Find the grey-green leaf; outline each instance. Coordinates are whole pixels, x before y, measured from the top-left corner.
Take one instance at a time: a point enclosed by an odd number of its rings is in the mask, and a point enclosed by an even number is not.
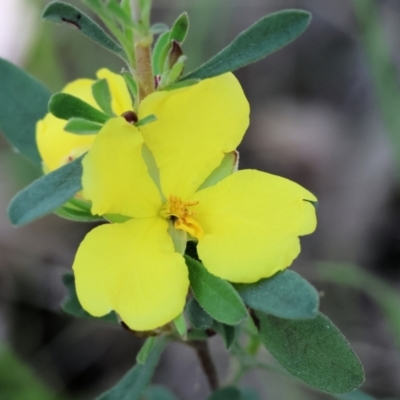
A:
[[[98,133],[102,126],[101,124],[81,118],[71,118],[67,123],[64,128],[65,131],[77,134],[84,135],[94,134]]]
[[[152,377],[166,344],[166,337],[158,337],[156,343],[150,353],[145,364],[137,364],[129,371],[125,375],[114,387],[105,393],[99,396],[97,400],[139,400],[144,390],[149,383]]]
[[[87,120],[101,124],[105,123],[110,117],[93,107],[79,98],[69,94],[65,93],[55,93],[51,98],[49,104],[49,111],[56,117],[64,120],[68,120],[72,118],[79,118]]]
[[[112,100],[110,91],[109,86],[106,79],[102,79],[95,82],[92,86],[92,94],[98,105],[104,113],[110,116],[114,115],[111,104]]]
[[[115,312],[111,312],[103,317],[95,317],[86,312],[82,307],[78,299],[76,291],[75,283],[75,279],[73,273],[68,273],[63,276],[63,284],[67,287],[68,291],[68,295],[62,304],[62,309],[67,313],[80,318],[86,318],[99,320],[107,322],[115,323],[119,323],[119,320]]]
[[[35,136],[36,132],[36,122],[44,117],[47,112],[47,105],[50,98],[51,94],[41,83],[16,66],[5,60],[0,58],[0,75],[1,79],[0,100],[0,129],[4,134],[7,139],[17,150],[36,164],[41,165],[41,158],[37,148]]]
[[[360,390],[356,390],[352,392],[340,395],[337,395],[333,396],[337,399],[342,400],[376,400],[376,399],[365,393]]]
[[[158,385],[152,385],[147,388],[143,394],[143,400],[177,400],[177,398],[166,388],[162,386]]]
[[[117,43],[95,22],[83,12],[69,4],[57,1],[49,4],[44,10],[42,17],[44,20],[48,20],[57,23],[66,23],[76,28],[91,39],[100,45],[118,56],[125,61],[127,61],[127,57],[121,46]]]
[[[338,394],[350,392],[360,386],[364,379],[364,371],[358,358],[342,334],[330,320],[321,313],[315,318],[310,320],[298,321],[283,319],[257,312],[255,313],[260,323],[260,338],[264,345],[287,371],[310,386],[322,391]]]
[[[203,330],[211,328],[213,324],[213,320],[211,316],[205,312],[198,302],[195,298],[190,298],[186,305],[185,310],[187,314],[189,321],[194,328],[197,329]]]
[[[54,211],[60,207],[78,192],[82,189],[81,179],[82,173],[81,157],[60,168],[36,180],[16,195],[11,201],[8,210],[8,214],[11,222],[15,225],[23,225]]]
[[[235,284],[234,286],[244,301],[247,306],[256,310],[285,319],[306,319],[313,318],[318,314],[319,301],[319,297],[316,290],[313,286],[294,271],[287,270],[279,273],[268,279],[264,279],[252,284]]]
[[[137,362],[140,364],[145,364],[150,353],[156,343],[156,337],[154,336],[149,336],[145,341],[138,353],[136,357]]]
[[[243,302],[238,294],[230,283],[215,276],[209,273],[201,263],[186,255],[185,260],[189,270],[189,277],[191,288],[197,301],[206,312],[217,321],[230,325],[236,325],[243,321],[247,316],[247,311]]]
[[[209,400],[242,400],[242,396],[241,391],[237,388],[233,386],[228,386],[214,392],[208,399]]]
[[[192,72],[183,77],[181,80],[192,79],[204,79],[220,75],[229,71],[234,71],[247,65],[255,62],[280,49],[294,40],[303,33],[309,24],[312,16],[307,12],[300,10],[285,10],[267,16],[262,18],[246,30],[241,33],[226,47],[208,61]]]

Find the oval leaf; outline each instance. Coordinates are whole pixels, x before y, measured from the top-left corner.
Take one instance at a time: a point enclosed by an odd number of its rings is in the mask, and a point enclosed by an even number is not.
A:
[[[145,364],[137,364],[129,371],[126,374],[113,388],[98,397],[97,400],[139,400],[142,393],[149,383],[152,377],[166,344],[166,339],[163,337],[158,337],[156,342],[148,356]]]
[[[229,45],[208,61],[192,72],[183,77],[181,80],[192,79],[204,79],[220,75],[226,72],[233,71],[255,62],[280,49],[294,40],[303,33],[309,24],[312,16],[307,12],[299,10],[286,10],[263,17],[249,28],[238,35]]]
[[[82,173],[81,156],[79,158],[52,172],[36,180],[16,195],[11,201],[8,210],[8,214],[11,222],[15,225],[23,225],[54,211],[60,207],[82,189],[81,179]]]
[[[90,134],[95,134],[99,132],[102,127],[102,125],[95,122],[89,121],[82,118],[71,118],[67,123],[64,128],[65,131],[77,134],[85,135]]]
[[[340,394],[349,392],[360,386],[364,379],[364,373],[360,361],[342,334],[328,318],[320,313],[315,319],[302,321],[285,320],[259,312],[255,312],[260,324],[260,338],[264,345],[284,368],[290,373],[312,387],[326,392]]]
[[[285,319],[306,319],[313,318],[318,314],[319,301],[319,297],[315,288],[307,281],[293,271],[287,270],[277,274],[270,278],[261,280],[252,284],[235,284],[234,286],[244,301],[247,306],[256,310]]]
[[[67,313],[80,318],[86,318],[99,320],[114,323],[119,323],[119,320],[115,312],[111,312],[103,317],[95,317],[86,312],[82,307],[78,299],[76,291],[75,283],[75,279],[73,273],[68,273],[63,276],[63,284],[67,287],[68,291],[67,297],[64,301],[61,306],[63,310]]]
[[[211,317],[220,322],[230,325],[236,325],[243,321],[247,316],[247,311],[240,297],[230,283],[215,276],[209,273],[201,263],[186,255],[185,260],[189,270],[189,277],[191,288],[197,301]]]
[[[55,93],[51,98],[49,104],[49,110],[52,114],[58,118],[65,120],[69,120],[71,118],[78,118],[96,122],[100,124],[105,123],[110,117],[93,107],[79,98],[69,94],[65,93]]]
[[[35,138],[36,130],[36,122],[44,117],[47,112],[47,107],[51,94],[41,83],[19,68],[5,60],[0,58],[0,73],[1,79],[0,102],[0,129],[4,134],[8,141],[21,153],[27,157],[37,165],[41,165],[41,158],[38,151]]]
[[[56,1],[49,4],[44,10],[42,17],[44,20],[48,20],[57,23],[66,23],[76,28],[91,39],[103,47],[117,55],[125,61],[127,61],[126,54],[119,44],[114,41],[100,26],[84,13],[78,9],[66,3]]]

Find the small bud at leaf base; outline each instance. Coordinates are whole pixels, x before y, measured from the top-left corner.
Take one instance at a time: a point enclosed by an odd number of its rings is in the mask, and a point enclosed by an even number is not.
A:
[[[171,69],[178,60],[183,54],[183,53],[182,49],[180,45],[177,41],[173,40],[172,42],[172,46],[169,52],[167,60],[167,64],[164,69],[164,70],[169,69]]]

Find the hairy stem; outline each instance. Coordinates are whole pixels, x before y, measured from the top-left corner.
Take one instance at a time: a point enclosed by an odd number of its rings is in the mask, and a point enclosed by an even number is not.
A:
[[[135,33],[135,53],[136,63],[135,74],[137,79],[138,87],[139,102],[141,101],[155,90],[151,56],[151,46],[153,37],[149,31],[150,21],[149,22],[150,16],[148,12],[143,16],[139,1],[140,0],[132,0],[131,7],[134,21],[137,23],[138,28]]]

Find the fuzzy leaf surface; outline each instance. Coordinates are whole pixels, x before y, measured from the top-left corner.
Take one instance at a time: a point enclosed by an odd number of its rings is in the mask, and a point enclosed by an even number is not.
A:
[[[54,211],[60,207],[82,189],[81,179],[82,173],[81,156],[79,158],[48,174],[41,177],[33,182],[14,197],[11,201],[8,209],[8,213],[10,220],[13,224],[18,226],[26,224]]]
[[[243,302],[238,294],[230,283],[215,276],[209,273],[203,265],[198,261],[186,255],[185,260],[189,270],[189,277],[191,288],[196,299],[204,310],[213,318],[218,321],[230,325],[237,325],[247,317],[247,311]]]
[[[86,36],[93,40],[98,44],[115,54],[127,62],[127,58],[125,53],[121,46],[112,39],[99,25],[83,12],[69,4],[57,1],[49,4],[44,10],[42,16],[43,19],[57,23],[66,23],[82,32]]]
[[[271,14],[262,18],[246,30],[241,33],[226,47],[208,61],[192,72],[183,77],[181,80],[192,79],[204,79],[220,75],[227,72],[236,70],[257,61],[282,48],[294,40],[302,34],[310,23],[311,15],[307,12],[300,10],[286,10]]]
[[[192,298],[187,302],[185,310],[187,314],[189,321],[194,328],[202,330],[208,329],[212,327],[213,323],[213,318],[208,314],[203,309],[195,298]]]
[[[267,315],[260,312],[255,312],[260,324],[260,339],[265,346],[283,367],[290,373],[310,386],[325,392],[337,394],[348,393],[360,386],[364,379],[364,371],[358,358],[342,334],[330,320],[321,313],[315,318],[311,320],[297,321],[278,318],[271,315]]]
[[[251,308],[278,317],[288,319],[308,319],[316,317],[318,313],[319,301],[319,297],[315,288],[307,281],[294,271],[287,270],[276,274],[270,278],[261,280],[252,284],[235,284],[234,286],[246,304]]]
[[[47,107],[51,94],[40,82],[16,66],[5,60],[0,58],[0,73],[1,79],[0,102],[0,129],[13,147],[37,165],[41,166],[41,158],[37,148],[35,136],[36,132],[36,122],[44,117],[47,112]]]

